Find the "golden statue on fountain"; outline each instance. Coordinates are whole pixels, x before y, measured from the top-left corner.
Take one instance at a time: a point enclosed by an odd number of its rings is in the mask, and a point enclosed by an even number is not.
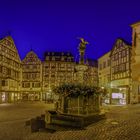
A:
[[[85,53],[86,45],[89,44],[84,38],[80,38],[81,41],[79,45],[79,49],[78,47],[80,56],[79,62],[80,64],[84,64],[84,57]]]

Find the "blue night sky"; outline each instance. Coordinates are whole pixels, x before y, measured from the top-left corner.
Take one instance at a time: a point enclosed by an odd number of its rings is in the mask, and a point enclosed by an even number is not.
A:
[[[90,43],[87,47],[86,54],[87,57],[96,59],[108,51],[112,48],[115,41],[118,37],[122,37],[127,41],[131,43],[131,29],[130,24],[135,22],[140,21],[140,0],[0,0],[0,37],[6,36],[7,32],[10,31],[19,52],[21,59],[23,59],[28,52],[33,49],[41,59],[44,51],[70,51],[76,56],[78,46],[79,42],[78,37],[83,37]]]

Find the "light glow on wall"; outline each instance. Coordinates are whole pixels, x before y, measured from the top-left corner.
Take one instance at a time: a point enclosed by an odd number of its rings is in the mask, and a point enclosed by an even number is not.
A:
[[[2,93],[2,102],[5,102],[6,97],[5,93]]]
[[[112,98],[116,99],[117,97],[117,99],[122,98],[123,98],[123,94],[121,93],[112,93]]]

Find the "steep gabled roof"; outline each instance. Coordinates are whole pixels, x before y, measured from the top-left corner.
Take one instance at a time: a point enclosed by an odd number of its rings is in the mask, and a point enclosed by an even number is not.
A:
[[[16,60],[21,61],[20,56],[19,58],[19,54],[14,42],[13,38],[11,36],[7,36],[5,37],[0,40],[0,44],[4,45],[5,47],[9,47],[9,49],[12,49],[17,55],[15,56],[17,56]]]
[[[35,52],[31,51],[30,51],[22,61],[22,64],[36,64],[34,63],[38,64],[41,64],[41,61],[38,57]]]
[[[118,47],[130,47],[130,49],[132,45],[128,42],[121,38],[120,38],[116,39],[116,40],[111,51],[110,56],[111,56],[116,48],[116,47],[120,48]]]

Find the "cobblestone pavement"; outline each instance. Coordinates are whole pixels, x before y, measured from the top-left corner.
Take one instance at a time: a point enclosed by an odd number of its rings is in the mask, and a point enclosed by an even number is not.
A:
[[[34,103],[32,104],[27,104],[5,105],[0,105],[0,140],[140,140],[140,105],[117,106],[110,106],[105,108],[107,119],[98,122],[90,125],[83,130],[74,130],[70,129],[60,130],[53,133],[47,132],[43,132],[31,133],[30,131],[30,127],[26,126],[25,125],[25,121],[31,118],[41,114],[48,108],[45,104],[38,103]]]

